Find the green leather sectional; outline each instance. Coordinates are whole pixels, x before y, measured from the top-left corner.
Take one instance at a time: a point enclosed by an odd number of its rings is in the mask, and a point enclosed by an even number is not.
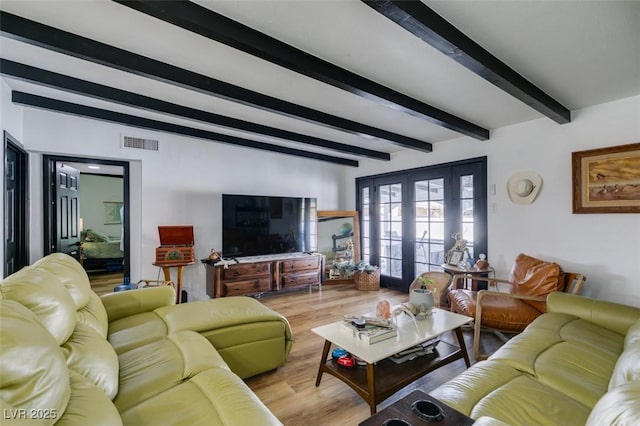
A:
[[[547,312],[539,317],[521,333],[509,341],[485,361],[479,362],[455,378],[429,393],[436,398],[485,425],[599,425],[640,425],[640,308],[622,305],[564,293],[551,293],[547,299]]]
[[[38,419],[44,424],[75,425],[269,425],[281,423],[243,382],[244,378],[282,366],[286,362],[291,346],[291,330],[287,319],[251,298],[235,297],[174,305],[175,295],[172,286],[156,287],[115,293],[99,297],[91,290],[87,275],[77,261],[64,254],[52,254],[0,282],[0,411],[3,421]]]

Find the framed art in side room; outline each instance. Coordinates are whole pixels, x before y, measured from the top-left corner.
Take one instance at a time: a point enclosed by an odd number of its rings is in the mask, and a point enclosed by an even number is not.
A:
[[[121,202],[116,202],[104,201],[104,224],[107,225],[117,224],[121,224],[121,214],[120,210],[124,204]]]
[[[631,144],[581,151],[572,153],[573,213],[640,213],[640,143]]]

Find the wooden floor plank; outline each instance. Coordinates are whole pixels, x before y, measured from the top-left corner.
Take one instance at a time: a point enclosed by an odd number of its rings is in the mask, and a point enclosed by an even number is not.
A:
[[[346,314],[358,314],[375,311],[376,304],[385,298],[392,306],[408,301],[408,295],[384,288],[377,291],[357,291],[352,284],[336,286],[324,286],[322,290],[302,291],[265,296],[259,301],[284,315],[290,321],[294,340],[291,353],[286,365],[276,370],[246,380],[247,384],[277,417],[287,426],[302,425],[357,425],[370,416],[368,404],[344,383],[332,376],[325,374],[319,387],[314,386],[324,340],[310,331],[314,327],[342,319]],[[378,406],[379,411],[416,389],[428,392],[466,369],[464,361],[459,360],[429,374],[393,395]],[[493,351],[503,343],[490,333],[483,336],[483,351]],[[468,351],[472,346],[473,330],[469,327],[463,330]],[[445,341],[455,345],[457,341],[452,332],[440,337]]]
[[[92,290],[97,294],[100,295],[113,292],[115,286],[123,283],[124,278],[124,274],[121,272],[108,272],[106,273],[95,273],[89,274],[89,278]]]

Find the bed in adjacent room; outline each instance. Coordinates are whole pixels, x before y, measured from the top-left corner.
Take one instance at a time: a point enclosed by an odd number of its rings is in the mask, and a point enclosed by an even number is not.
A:
[[[120,237],[116,237],[108,236],[95,230],[87,230],[82,233],[81,250],[81,263],[87,272],[107,271],[108,272],[117,272],[123,269],[124,252],[123,251]]]

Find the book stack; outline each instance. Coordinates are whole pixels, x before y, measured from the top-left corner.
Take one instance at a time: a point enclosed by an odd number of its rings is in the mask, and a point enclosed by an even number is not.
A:
[[[362,325],[357,325],[350,321],[346,320],[342,323],[346,329],[352,332],[353,336],[369,344],[373,344],[385,340],[396,337],[397,335],[397,329],[393,326],[380,325],[367,323]]]

